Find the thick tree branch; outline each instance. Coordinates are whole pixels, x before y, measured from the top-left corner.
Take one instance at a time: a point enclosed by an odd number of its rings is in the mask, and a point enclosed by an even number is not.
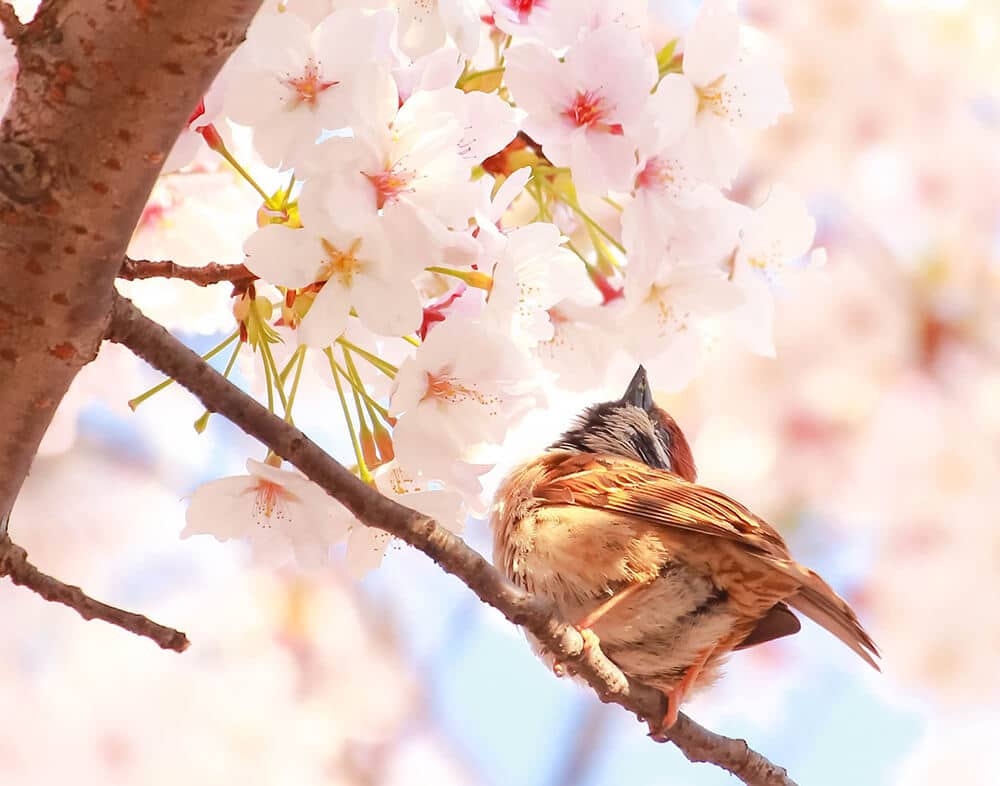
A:
[[[49,601],[63,604],[73,609],[86,620],[99,619],[141,636],[150,638],[162,648],[182,653],[190,643],[184,633],[159,624],[144,616],[111,606],[91,598],[77,586],[68,585],[57,579],[43,573],[28,561],[26,551],[12,542],[4,533],[0,538],[0,577],[7,576],[16,584],[27,587]]]
[[[512,622],[527,629],[566,666],[588,682],[602,700],[619,704],[643,719],[664,717],[665,703],[661,693],[629,679],[596,647],[584,649],[581,634],[573,627],[558,620],[549,606],[509,583],[492,565],[455,535],[422,514],[393,502],[362,482],[299,431],[246,395],[160,326],[147,318],[127,298],[115,297],[108,338],[122,344],[195,394],[209,411],[219,413],[290,462],[349,509],[363,523],[387,531],[425,553],[442,568],[462,580],[484,602],[498,609]],[[754,786],[792,786],[785,771],[750,749],[744,741],[715,735],[683,715],[668,736],[690,760],[712,762]]]
[[[127,280],[155,278],[172,278],[181,279],[202,286],[225,282],[230,282],[237,286],[245,286],[257,278],[242,264],[230,264],[210,263],[197,267],[187,267],[168,260],[139,260],[126,257],[118,273],[118,277]]]
[[[2,12],[6,31],[16,33],[19,69],[13,97],[0,129],[0,332],[0,506],[0,514],[9,511],[56,408],[79,369],[95,356],[105,331],[116,276],[128,242],[159,171],[180,130],[223,63],[238,44],[261,0],[46,0],[30,23],[17,28],[9,12]]]

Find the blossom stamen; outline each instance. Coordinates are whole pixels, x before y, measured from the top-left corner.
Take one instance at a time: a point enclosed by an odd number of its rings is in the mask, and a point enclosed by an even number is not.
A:
[[[595,90],[578,91],[572,102],[561,112],[570,122],[579,127],[615,135],[622,135],[624,132],[621,124],[613,124],[604,122],[611,113],[612,107],[608,106],[605,98]]]
[[[320,94],[331,87],[335,86],[340,83],[336,80],[328,81],[320,79],[319,65],[314,60],[310,59],[306,62],[303,72],[300,76],[286,78],[282,80],[285,85],[293,90],[295,94],[293,98],[293,108],[303,104],[314,106]]]
[[[385,205],[396,201],[401,194],[408,193],[415,190],[409,185],[417,173],[395,166],[384,171],[373,174],[362,172],[376,190],[376,204],[378,209],[382,209]]]
[[[328,257],[321,266],[321,273],[320,278],[325,281],[335,277],[344,287],[349,287],[353,284],[354,276],[362,270],[362,260],[357,259],[356,255],[362,244],[362,238],[356,238],[346,250],[341,250],[336,247],[325,238],[321,238],[321,244]]]
[[[470,399],[484,406],[496,403],[496,398],[492,396],[486,396],[474,388],[463,384],[445,370],[437,374],[426,372],[427,382],[426,390],[421,400],[436,399],[452,404],[456,404]]]

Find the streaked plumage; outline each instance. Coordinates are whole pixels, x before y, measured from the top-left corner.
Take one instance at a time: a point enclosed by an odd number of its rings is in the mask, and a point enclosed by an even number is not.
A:
[[[780,534],[742,505],[716,490],[695,484],[695,468],[685,437],[670,417],[654,405],[641,367],[623,400],[593,406],[547,453],[513,470],[498,491],[491,521],[494,532],[494,561],[513,582],[555,603],[565,619],[580,623],[610,598],[627,594],[589,626],[599,639],[602,651],[628,675],[663,691],[669,697],[687,673],[691,684],[674,697],[676,706],[690,690],[711,682],[727,653],[796,632],[800,627],[789,606],[826,628],[876,669],[877,650],[850,607],[816,573],[794,562]]]

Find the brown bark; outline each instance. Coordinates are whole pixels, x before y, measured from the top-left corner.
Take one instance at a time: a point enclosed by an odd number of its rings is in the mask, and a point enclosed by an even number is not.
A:
[[[12,542],[6,534],[0,534],[0,577],[6,576],[16,584],[27,587],[48,601],[62,604],[72,608],[86,620],[99,619],[156,642],[161,648],[183,653],[190,643],[184,633],[157,623],[144,616],[103,603],[88,596],[78,586],[74,586],[41,572],[29,562],[27,552]]]
[[[202,287],[224,282],[232,283],[235,288],[242,291],[257,278],[242,264],[231,264],[209,263],[196,267],[183,266],[169,260],[148,260],[125,258],[117,276],[124,280],[137,280],[153,278],[171,278],[184,280]]]
[[[107,325],[115,277],[153,183],[179,131],[227,57],[241,41],[259,0],[44,0],[33,22],[20,27],[4,16],[5,28],[14,35],[20,68],[14,95],[0,131],[0,421],[0,514],[9,511],[53,414],[79,368],[95,356]]]

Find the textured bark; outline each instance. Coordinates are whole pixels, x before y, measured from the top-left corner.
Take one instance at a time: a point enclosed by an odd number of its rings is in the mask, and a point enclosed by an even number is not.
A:
[[[445,570],[459,578],[484,602],[501,611],[508,620],[529,630],[567,669],[584,679],[604,702],[619,704],[643,719],[661,720],[667,707],[660,692],[629,679],[595,646],[585,648],[582,636],[574,627],[558,619],[551,607],[507,581],[490,563],[458,537],[426,516],[390,500],[352,474],[302,433],[236,387],[158,324],[148,319],[126,298],[116,297],[108,338],[122,344],[196,395],[208,411],[220,414],[291,463],[351,511],[362,523],[384,530],[423,552]],[[750,786],[795,786],[785,770],[750,748],[745,741],[714,734],[682,714],[667,736],[693,762],[710,762],[729,771]]]
[[[20,28],[5,16],[2,21],[15,39],[20,69],[13,98],[0,132],[0,424],[0,515],[9,510],[57,406],[79,369],[95,356],[106,328],[113,295],[113,282],[152,185],[179,131],[225,60],[242,39],[260,0],[45,0],[33,22]]]
[[[138,260],[126,257],[117,276],[124,280],[138,280],[154,278],[171,278],[184,280],[203,287],[224,282],[232,283],[234,287],[242,291],[257,278],[242,264],[231,264],[209,263],[196,267],[183,266],[168,260]]]

